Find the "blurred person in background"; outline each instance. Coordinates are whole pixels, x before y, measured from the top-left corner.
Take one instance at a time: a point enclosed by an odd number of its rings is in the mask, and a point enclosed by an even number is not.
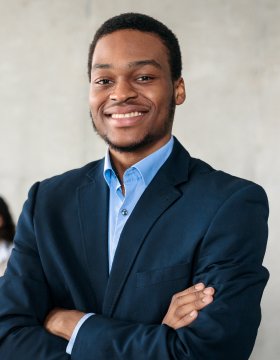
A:
[[[13,240],[15,232],[15,225],[9,210],[8,206],[2,197],[0,197],[0,276],[2,276],[6,268],[7,262],[9,258],[12,248],[13,244]]]

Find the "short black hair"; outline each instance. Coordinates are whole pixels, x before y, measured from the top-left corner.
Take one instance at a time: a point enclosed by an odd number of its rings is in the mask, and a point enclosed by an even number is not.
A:
[[[88,72],[89,82],[91,79],[92,57],[98,40],[104,36],[119,30],[129,29],[134,30],[138,30],[144,32],[152,33],[158,36],[166,47],[168,51],[168,55],[172,79],[174,81],[181,77],[182,67],[181,51],[178,40],[174,33],[165,25],[159,21],[150,16],[138,13],[125,13],[112,17],[103,23],[96,32],[89,48],[88,61]]]

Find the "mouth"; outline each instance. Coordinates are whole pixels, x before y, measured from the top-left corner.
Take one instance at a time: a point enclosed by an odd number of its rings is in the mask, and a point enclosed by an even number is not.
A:
[[[140,125],[144,121],[145,115],[149,112],[148,109],[137,109],[130,107],[132,108],[117,108],[113,109],[109,112],[105,112],[105,115],[110,122],[113,127],[120,128],[125,128],[132,127]]]
[[[114,113],[110,115],[112,119],[118,119],[133,118],[141,116],[145,113],[136,111],[134,112],[122,113]]]
[[[143,121],[143,118],[145,113],[139,112],[128,112],[130,113],[125,113],[119,114],[121,113],[115,113],[110,116],[110,120],[112,125],[117,128],[127,128],[136,126],[140,125]]]

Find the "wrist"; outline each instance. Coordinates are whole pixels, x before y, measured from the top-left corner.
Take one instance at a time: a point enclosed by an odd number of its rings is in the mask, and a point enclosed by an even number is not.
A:
[[[64,314],[63,319],[61,323],[60,331],[61,335],[58,335],[69,341],[75,329],[75,328],[80,320],[85,314],[85,313],[74,310],[69,310],[71,311],[66,311],[68,312]]]
[[[50,312],[45,321],[44,325],[47,331],[48,331],[54,335],[61,337],[69,341],[72,335],[75,328],[79,321],[85,314],[85,313],[75,310],[55,309]]]

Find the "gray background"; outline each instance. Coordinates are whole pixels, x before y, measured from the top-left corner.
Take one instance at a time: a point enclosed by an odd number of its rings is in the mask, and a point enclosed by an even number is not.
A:
[[[270,200],[270,236],[265,262],[271,273],[271,278],[263,298],[263,318],[252,360],[276,360],[280,359],[279,294],[279,225],[280,200],[278,191],[280,176],[279,156],[280,112],[280,0],[274,0],[144,0],[140,1],[118,0],[111,1],[97,0],[0,0],[0,54],[0,192],[10,203],[16,220],[28,191],[33,182],[81,165],[103,156],[106,147],[93,131],[88,113],[88,86],[86,71],[88,45],[98,25],[110,16],[129,11],[140,11],[156,17],[168,25],[177,35],[181,44],[184,63],[184,76],[187,88],[187,102],[177,109],[174,133],[187,148],[193,156],[201,158],[217,168],[259,183],[266,189]]]

